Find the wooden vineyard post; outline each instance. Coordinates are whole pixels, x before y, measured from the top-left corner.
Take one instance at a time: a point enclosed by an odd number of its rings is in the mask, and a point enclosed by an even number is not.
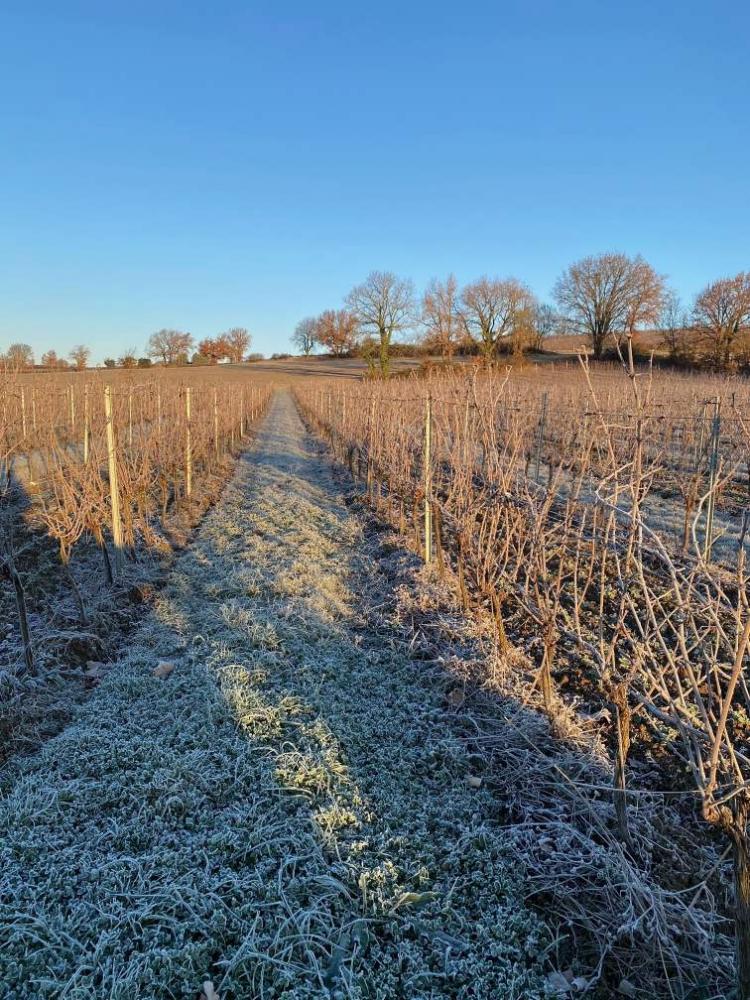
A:
[[[715,489],[718,470],[720,428],[721,423],[720,416],[721,399],[718,395],[714,401],[714,410],[712,422],[709,462],[709,491],[706,516],[706,524],[704,544],[704,558],[708,561],[711,557],[713,542],[713,532],[715,505]]]
[[[32,422],[32,428],[35,434],[37,430],[36,405],[35,391],[32,386],[31,393]]]
[[[216,388],[214,388],[214,402],[213,406],[214,416],[214,431],[215,453],[217,460],[219,459],[219,432],[218,403],[218,392]]]
[[[88,465],[89,455],[90,420],[89,403],[89,388],[87,384],[84,388],[84,426],[83,449],[83,459],[84,465]]]
[[[186,387],[185,392],[185,410],[186,426],[185,449],[185,492],[186,498],[190,498],[192,491],[192,465],[191,442],[191,391],[190,387]]]
[[[68,388],[69,398],[70,424],[71,431],[75,431],[75,406],[74,387],[70,384]]]
[[[25,442],[27,436],[27,427],[26,408],[25,391],[23,386],[20,391],[21,395],[22,432],[22,437]]]
[[[107,385],[104,389],[104,401],[110,493],[111,505],[112,534],[115,548],[115,563],[118,570],[122,568],[123,540],[123,533],[120,506],[117,465],[116,442],[113,415],[113,398],[111,386]]]
[[[432,487],[432,464],[431,460],[432,440],[432,397],[428,394],[425,407],[424,442],[423,460],[424,472],[424,562],[429,565],[432,561],[432,505],[431,501]]]
[[[133,440],[133,392],[132,387],[129,389],[128,400],[128,445],[132,450]]]
[[[245,431],[245,390],[244,385],[241,390],[240,415],[240,437],[244,439]]]

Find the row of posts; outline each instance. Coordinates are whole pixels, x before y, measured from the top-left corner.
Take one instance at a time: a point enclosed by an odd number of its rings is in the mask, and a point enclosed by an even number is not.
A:
[[[423,554],[424,562],[430,564],[433,560],[433,503],[432,492],[433,488],[432,471],[432,399],[429,394],[425,403],[423,434],[424,535]],[[333,433],[333,392],[321,389],[314,391],[317,398],[319,413]],[[374,432],[375,396],[370,401],[368,436],[371,442]],[[341,395],[341,428],[346,426],[346,393]],[[367,486],[368,492],[372,489],[373,473],[372,460],[368,458],[367,473]]]
[[[433,482],[432,463],[433,411],[432,396],[428,394],[425,401],[423,437],[424,540],[423,555],[425,564],[430,564],[433,560]],[[705,526],[704,545],[704,558],[710,560],[714,538],[715,496],[719,465],[719,447],[721,427],[721,399],[717,395],[713,402],[713,414],[711,424],[711,438],[709,446],[709,486]],[[535,462],[535,478],[539,480],[541,460],[548,410],[548,393],[542,394],[542,404],[539,422]],[[327,402],[327,413],[329,425],[332,421],[332,395],[329,391]],[[371,411],[371,435],[374,406],[375,401],[373,396]],[[342,399],[342,408],[345,415],[345,394]],[[345,422],[342,413],[342,427]]]
[[[122,569],[123,549],[123,528],[120,501],[117,460],[117,448],[114,421],[114,395],[111,385],[106,385],[104,389],[104,404],[108,469],[110,488],[112,537],[115,550],[115,565],[118,570]],[[185,496],[191,498],[193,479],[192,441],[192,388],[186,387],[184,392],[186,425],[185,442]],[[213,407],[214,433],[216,457],[220,457],[219,427],[218,390],[214,388]],[[260,401],[256,402],[255,388],[251,388],[251,403],[249,419],[254,420],[259,408]],[[89,444],[89,427],[87,418],[84,433],[84,462],[88,462]],[[245,436],[245,397],[243,388],[243,402],[240,421],[240,435]],[[132,420],[129,420],[129,442],[132,446]],[[85,396],[86,415],[88,418],[88,392]],[[234,435],[232,430],[232,443]]]

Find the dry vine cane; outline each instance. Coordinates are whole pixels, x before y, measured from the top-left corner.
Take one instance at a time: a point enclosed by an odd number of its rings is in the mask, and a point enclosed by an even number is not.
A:
[[[663,470],[669,470],[669,482],[690,483],[696,474],[693,450],[679,442],[709,384],[715,396],[727,392],[720,381],[665,377],[650,370],[644,392],[629,349],[624,366],[627,391],[609,375],[584,369],[579,395],[587,395],[594,407],[575,431],[553,430],[545,438],[544,461],[548,468],[548,495],[540,499],[537,475],[532,483],[525,474],[539,433],[542,404],[531,383],[498,386],[494,373],[474,377],[463,394],[457,375],[431,378],[428,387],[412,380],[396,385],[369,385],[368,404],[377,399],[379,413],[396,410],[398,417],[375,442],[369,435],[361,391],[348,389],[346,433],[350,448],[376,448],[380,481],[415,500],[419,497],[419,465],[413,460],[415,436],[427,392],[446,413],[444,438],[434,443],[433,497],[456,543],[462,601],[469,605],[468,569],[471,564],[480,593],[511,593],[539,622],[545,641],[540,680],[548,712],[554,695],[549,679],[558,635],[576,643],[596,666],[602,691],[615,708],[614,811],[622,842],[632,842],[627,813],[626,773],[634,712],[645,712],[655,729],[671,729],[680,739],[666,743],[693,774],[705,818],[728,835],[734,851],[738,979],[742,1000],[750,998],[749,970],[748,760],[745,748],[750,727],[750,698],[745,677],[749,627],[741,533],[737,571],[733,577],[724,556],[717,562],[706,560],[699,530],[705,505],[734,482],[742,448],[742,419],[736,421],[728,445],[732,461],[719,462],[709,490],[692,507],[692,552],[684,553],[686,533],[652,520],[652,496],[669,501],[672,494],[663,491]],[[557,400],[567,414],[575,400],[563,386],[542,387],[552,414]],[[297,395],[313,412],[317,411],[311,393]],[[665,391],[675,391],[676,403],[663,404]],[[332,422],[345,408],[332,406]]]

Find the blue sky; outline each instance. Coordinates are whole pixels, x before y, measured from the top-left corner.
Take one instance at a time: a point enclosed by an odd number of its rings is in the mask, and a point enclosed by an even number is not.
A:
[[[251,328],[258,351],[284,350],[297,319],[339,303],[349,288],[375,267],[413,277],[418,287],[453,270],[461,282],[485,273],[518,276],[545,298],[563,266],[582,255],[606,249],[642,252],[688,300],[706,281],[750,267],[750,3],[744,2],[440,2],[164,2],[0,2],[0,351],[15,339],[62,352],[81,341],[92,345],[96,358],[144,343],[159,326],[176,326],[203,337],[237,324]]]

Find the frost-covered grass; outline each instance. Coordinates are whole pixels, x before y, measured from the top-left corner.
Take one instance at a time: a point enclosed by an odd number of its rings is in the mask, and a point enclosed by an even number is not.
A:
[[[290,397],[280,395],[256,447],[204,524],[122,658],[64,732],[3,776],[0,830],[0,995],[21,998],[156,1000],[198,996],[203,980],[212,980],[222,998],[544,997],[542,966],[548,945],[542,924],[525,908],[511,843],[493,819],[493,794],[466,781],[471,770],[464,744],[446,724],[444,690],[383,633],[362,626],[351,582],[366,592],[377,572],[357,550],[360,528],[347,514],[325,464],[309,451]],[[165,680],[152,675],[160,657],[177,665]]]
[[[147,538],[136,532],[136,544],[126,552],[125,564],[114,585],[107,582],[101,550],[87,534],[73,548],[69,569],[86,614],[86,624],[82,624],[68,574],[63,571],[58,546],[40,520],[37,504],[16,485],[0,501],[0,540],[13,524],[16,562],[24,587],[33,650],[34,670],[27,671],[12,584],[0,574],[0,766],[13,755],[31,753],[68,723],[77,707],[89,695],[88,663],[114,660],[123,641],[143,614],[143,606],[170,566],[176,552],[182,550],[207,509],[217,500],[236,466],[233,459],[226,458],[207,475],[196,481],[190,503],[180,498]]]

